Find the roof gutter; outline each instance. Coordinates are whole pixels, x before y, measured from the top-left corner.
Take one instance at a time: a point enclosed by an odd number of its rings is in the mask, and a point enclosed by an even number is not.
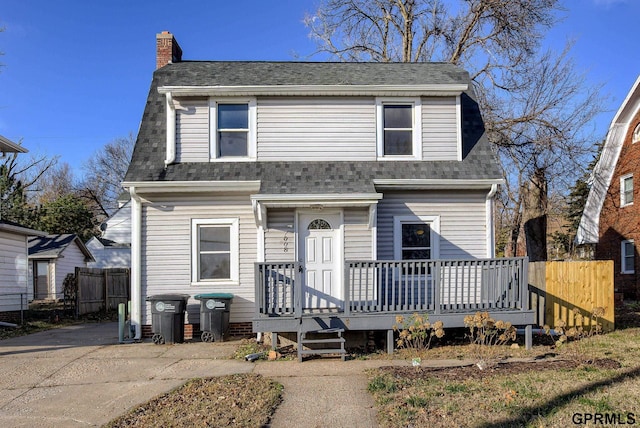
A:
[[[394,96],[456,96],[469,89],[469,85],[465,83],[457,84],[435,84],[413,85],[258,85],[236,86],[163,86],[158,88],[159,94],[170,94],[174,97],[183,96],[307,96]]]
[[[491,188],[495,185],[503,184],[505,179],[499,178],[494,179],[431,179],[374,179],[373,182],[377,188],[404,189],[444,190],[459,189],[482,189]]]
[[[258,180],[246,180],[240,181],[222,180],[216,181],[152,181],[130,182],[123,182],[122,186],[130,189],[134,189],[134,192],[138,197],[143,194],[175,193],[177,192],[182,193],[215,192],[246,192],[251,193],[259,191],[261,182]]]

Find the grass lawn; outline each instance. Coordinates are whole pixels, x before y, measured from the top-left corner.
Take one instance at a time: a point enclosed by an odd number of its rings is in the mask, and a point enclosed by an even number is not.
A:
[[[633,327],[568,343],[558,348],[538,346],[533,351],[515,350],[505,347],[494,353],[494,365],[481,370],[474,365],[461,368],[435,370],[418,367],[384,367],[370,372],[369,390],[376,400],[379,422],[384,427],[428,426],[433,427],[511,427],[515,426],[546,427],[572,426],[589,422],[584,418],[600,418],[600,425],[635,423],[640,425],[640,401],[637,396],[640,389],[640,328]],[[472,345],[428,350],[421,355],[422,361],[443,357],[443,353],[449,354],[449,358],[472,358],[479,352]],[[507,356],[513,353],[517,356],[540,355],[538,362],[506,364],[498,362],[500,356]]]

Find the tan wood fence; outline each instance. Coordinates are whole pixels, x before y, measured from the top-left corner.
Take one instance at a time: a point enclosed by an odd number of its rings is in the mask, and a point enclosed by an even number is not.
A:
[[[556,320],[563,320],[567,326],[573,327],[581,322],[584,327],[588,326],[594,313],[600,307],[604,313],[597,319],[604,331],[612,331],[614,327],[614,286],[613,261],[608,261],[567,261],[539,262],[529,263],[530,304],[532,309],[536,309],[537,323],[541,326],[546,324],[553,328],[556,324]]]
[[[85,268],[77,267],[75,271],[76,297],[76,309],[77,315],[81,315],[106,309],[109,310],[116,309],[119,303],[126,303],[130,298],[130,270],[125,268],[111,268],[107,269],[93,268]]]

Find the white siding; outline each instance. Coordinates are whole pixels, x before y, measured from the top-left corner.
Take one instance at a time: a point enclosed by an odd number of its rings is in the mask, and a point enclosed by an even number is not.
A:
[[[101,237],[118,243],[124,243],[131,244],[131,205],[129,201],[113,214],[114,215],[105,221],[105,228]]]
[[[378,203],[378,259],[389,260],[394,259],[393,236],[393,226],[394,216],[405,216],[409,215],[426,216],[440,216],[440,222],[439,259],[458,259],[485,258],[487,253],[486,230],[486,207],[485,202],[488,191],[442,191],[384,192],[384,198]]]
[[[26,236],[2,231],[0,231],[0,312],[20,310],[20,296],[12,293],[28,293],[27,243]]]
[[[181,108],[176,108],[176,162],[208,162],[210,157],[209,150],[209,105],[207,100],[198,99],[200,100],[181,100],[180,103]]]
[[[75,274],[75,267],[87,267],[84,254],[73,241],[62,253],[61,257],[53,260],[55,264],[54,269],[54,287],[51,291],[55,293],[55,298],[62,298],[64,290],[63,281],[68,273]]]
[[[296,240],[294,231],[295,215],[295,210],[292,208],[288,209],[269,209],[267,212],[267,228],[265,231],[265,262],[293,262],[297,259],[295,258],[296,250],[295,246]]]
[[[422,112],[423,156],[423,160],[427,161],[446,160],[457,160],[458,146],[458,129],[456,99],[455,97],[428,97],[422,99]]]
[[[94,237],[87,242],[86,244],[96,261],[88,263],[88,267],[95,268],[129,268],[131,264],[130,265],[131,251],[129,246],[111,246],[105,247]],[[103,229],[102,238],[121,244],[131,244],[131,205],[128,201],[108,219],[104,223],[102,227]]]
[[[101,245],[93,245],[91,244],[96,241],[90,241],[86,244],[96,261],[87,263],[87,267],[94,268],[130,268],[131,264],[131,248],[111,247],[104,247]]]
[[[373,259],[372,252],[372,231],[369,227],[369,212],[368,208],[344,208],[344,250],[345,260],[369,260]]]
[[[258,160],[354,160],[376,160],[376,124],[374,98],[348,98],[318,97],[314,98],[262,98],[258,100]]]
[[[225,196],[203,203],[184,201],[165,201],[143,206],[142,243],[142,289],[143,299],[149,296],[168,293],[188,294],[192,297],[188,305],[188,322],[199,324],[199,301],[192,298],[198,293],[227,292],[235,295],[231,308],[231,322],[250,322],[254,312],[254,264],[256,260],[257,244],[257,233],[249,196]],[[191,285],[191,219],[215,219],[218,218],[239,218],[239,285]],[[151,324],[150,304],[145,304],[143,315],[143,324]]]

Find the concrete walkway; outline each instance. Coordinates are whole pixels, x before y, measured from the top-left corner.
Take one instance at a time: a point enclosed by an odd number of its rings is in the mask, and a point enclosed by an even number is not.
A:
[[[227,359],[235,350],[239,342],[209,343],[198,342],[170,345],[155,345],[149,342],[137,344],[117,344],[117,323],[100,323],[66,327],[12,339],[0,341],[0,427],[62,427],[99,426],[124,413],[130,408],[181,385],[189,378],[252,372],[277,380],[285,386],[283,402],[278,409],[271,424],[272,428],[298,426],[317,427],[373,427],[377,425],[373,400],[366,391],[367,381],[364,371],[369,368],[392,364],[409,364],[403,361],[356,361],[324,360],[263,362],[253,363]]]

